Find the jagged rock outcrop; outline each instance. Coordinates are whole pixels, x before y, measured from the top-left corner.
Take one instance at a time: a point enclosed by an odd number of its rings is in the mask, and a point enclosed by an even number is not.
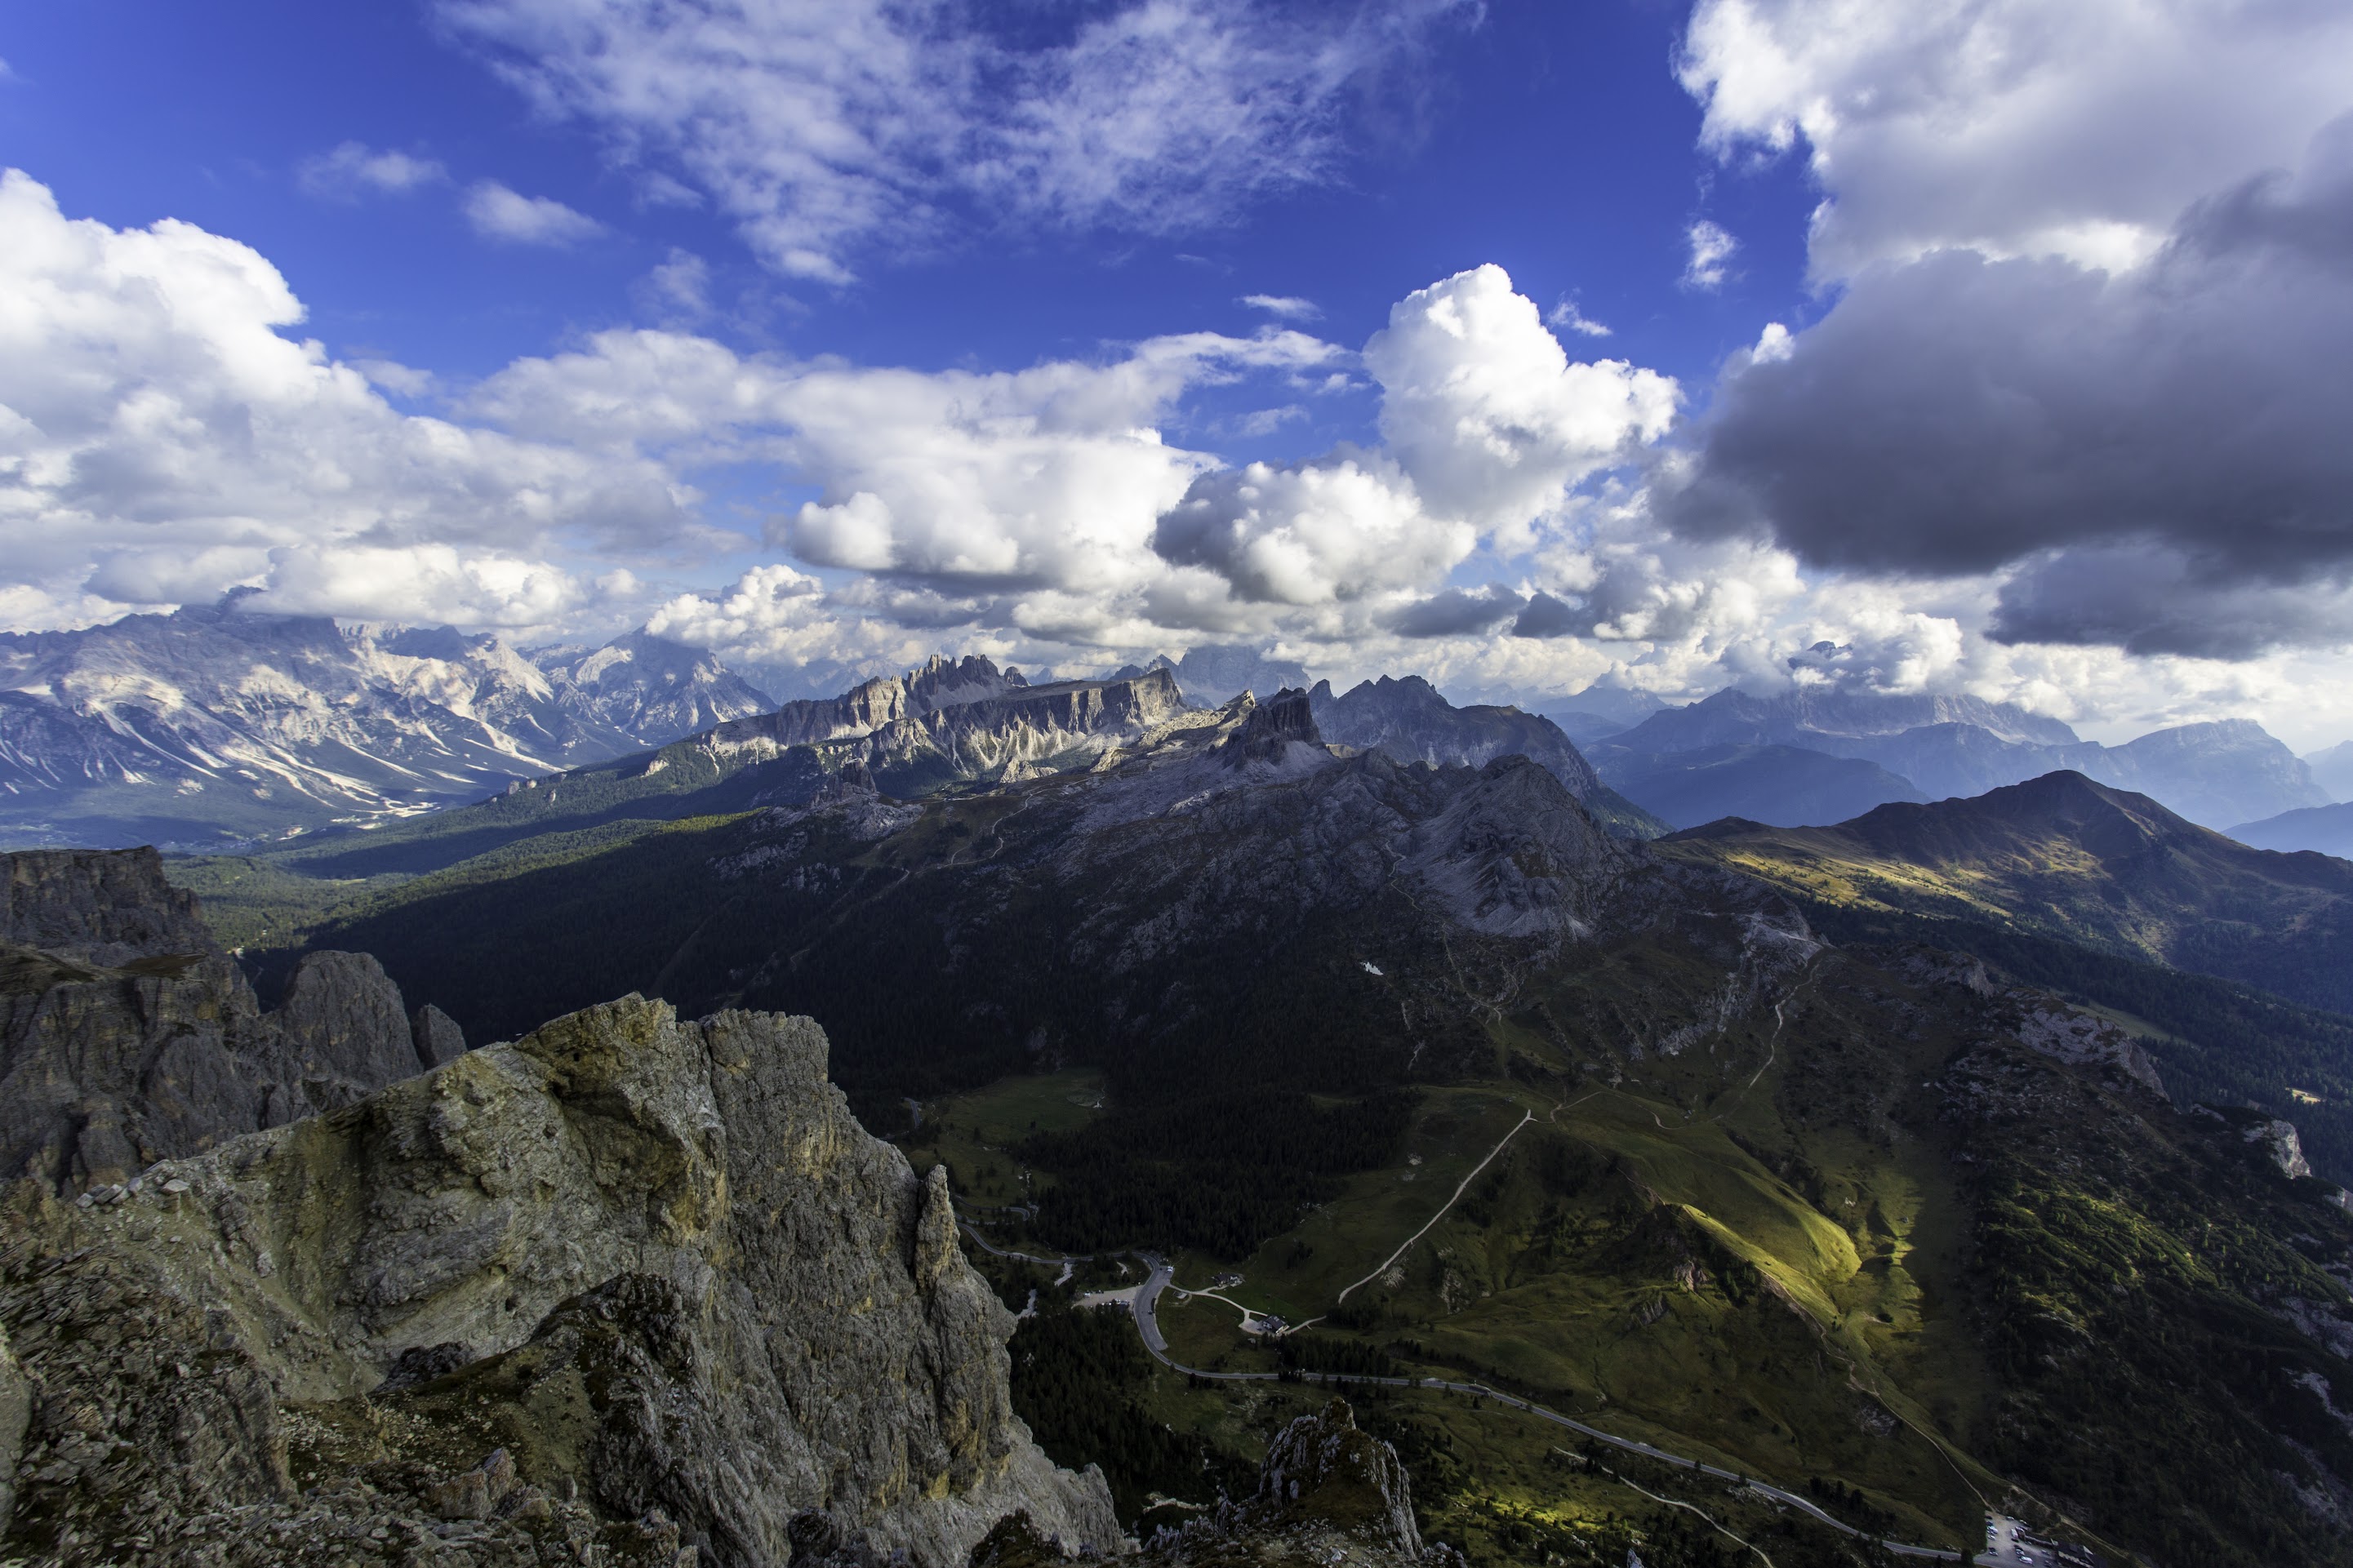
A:
[[[723,755],[744,752],[771,757],[793,747],[870,735],[889,725],[1027,689],[1027,679],[1017,669],[1001,670],[985,656],[967,656],[959,662],[935,654],[925,665],[904,674],[871,679],[835,698],[786,702],[774,711],[718,725],[705,740],[711,750]]]
[[[2281,1173],[2293,1179],[2309,1177],[2314,1173],[2304,1153],[2299,1131],[2294,1123],[2284,1119],[2272,1119],[2246,1130],[2244,1135],[2249,1142],[2260,1145]]]
[[[862,742],[860,760],[879,773],[887,769],[953,779],[1000,775],[1009,768],[1074,757],[1091,759],[1117,746],[1140,741],[1187,709],[1182,696],[1167,671],[1157,670],[1126,680],[1066,682],[1021,689],[913,716],[877,731]]]
[[[303,1077],[319,1109],[345,1102],[420,1069],[412,1022],[406,1016],[399,991],[373,955],[329,951],[304,954],[289,978],[276,1020],[282,1032],[301,1048]]]
[[[808,747],[823,773],[862,768],[886,789],[903,795],[919,795],[957,780],[1016,781],[1034,771],[1075,765],[1148,739],[1189,710],[1169,672],[1157,668],[1131,678],[1031,686],[1017,670],[1000,671],[986,658],[971,657],[955,665],[936,657],[923,669],[867,683],[833,700],[788,704],[776,713],[717,728],[702,742],[713,756],[731,763],[777,758],[797,747]]]
[[[6,876],[0,892],[0,942],[104,967],[167,955],[205,953],[216,946],[193,894],[171,886],[163,879],[161,857],[151,847],[111,854],[68,850],[18,852],[5,857]]]
[[[1383,677],[1335,696],[1327,681],[1319,681],[1307,694],[1324,740],[1362,750],[1377,750],[1397,762],[1482,766],[1506,755],[1525,755],[1547,770],[1594,816],[1613,830],[1632,837],[1650,837],[1667,830],[1665,824],[1609,788],[1567,734],[1550,719],[1509,706],[1481,705],[1453,706],[1420,676]]]
[[[553,1022],[516,1044],[488,1047],[338,1110],[248,1136],[67,1204],[30,1183],[10,1193],[0,1265],[0,1319],[31,1391],[15,1514],[0,1552],[66,1563],[248,1563],[340,1561],[349,1541],[463,1545],[476,1564],[566,1562],[781,1564],[796,1557],[795,1521],[811,1511],[919,1564],[955,1564],[1002,1515],[1019,1509],[1070,1544],[1121,1545],[1102,1477],[1056,1470],[1010,1411],[1006,1346],[1012,1320],[960,1254],[944,1171],[920,1180],[895,1150],[865,1134],[826,1079],[826,1038],[811,1021],[736,1012],[681,1024],[667,1005],[633,996]]]
[[[419,1026],[430,1033],[433,1050],[463,1051],[457,1026],[436,1010],[421,1026],[406,1017],[398,989],[371,956],[336,952],[308,954],[295,972],[281,1010],[264,1015],[245,976],[205,929],[195,899],[164,881],[159,855],[150,848],[123,851],[31,851],[5,856],[6,903],[0,922],[0,1177],[31,1176],[67,1194],[123,1180],[158,1159],[197,1152],[222,1141],[347,1101],[420,1069]]]
[[[1425,1546],[1415,1521],[1407,1473],[1390,1445],[1359,1429],[1347,1402],[1335,1396],[1320,1415],[1297,1416],[1269,1445],[1256,1494],[1175,1530],[1165,1530],[1147,1544],[1140,1562],[1153,1568],[1187,1568],[1211,1563],[1364,1568],[1460,1568],[1461,1554],[1442,1544]]]
[[[1399,762],[1458,763],[1479,766],[1505,754],[1526,754],[1546,766],[1582,801],[1602,787],[1595,771],[1554,721],[1513,707],[1484,705],[1454,707],[1422,677],[1382,677],[1335,695],[1328,682],[1318,682],[1311,693],[1321,727],[1331,741],[1365,749],[1380,749]]]
[[[1269,764],[1278,769],[1292,762],[1294,746],[1322,752],[1324,744],[1306,691],[1287,688],[1262,703],[1254,701],[1254,694],[1246,693],[1236,703],[1247,704],[1245,720],[1220,745],[1220,758],[1228,766],[1240,767],[1254,763]]]

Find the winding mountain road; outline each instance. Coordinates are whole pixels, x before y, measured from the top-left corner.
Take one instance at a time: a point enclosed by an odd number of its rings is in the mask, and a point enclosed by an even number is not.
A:
[[[1430,1378],[1347,1376],[1303,1372],[1296,1374],[1302,1381],[1345,1385],[1366,1384],[1444,1391],[1483,1397],[1615,1447],[1704,1476],[1743,1484],[1773,1501],[1796,1510],[1826,1527],[1855,1539],[1876,1539],[1839,1520],[1805,1497],[1718,1467],[1679,1456],[1641,1441],[1612,1434],[1546,1407],[1480,1384]],[[1138,1254],[1151,1269],[1146,1280],[1134,1294],[1133,1314],[1141,1340],[1152,1356],[1179,1373],[1211,1381],[1276,1381],[1282,1375],[1277,1373],[1214,1371],[1183,1365],[1171,1356],[1156,1320],[1156,1299],[1173,1281],[1173,1268],[1155,1255]],[[1882,1543],[1891,1554],[1908,1558],[1993,1563],[1999,1560],[1989,1556],[1972,1559],[1957,1551],[1886,1541]]]

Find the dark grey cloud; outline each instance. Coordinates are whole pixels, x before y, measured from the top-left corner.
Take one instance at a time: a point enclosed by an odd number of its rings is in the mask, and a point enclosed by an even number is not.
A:
[[[2248,659],[2282,646],[2337,644],[2353,636],[2353,604],[2344,567],[2290,581],[2235,572],[2211,558],[2171,550],[2128,545],[2057,550],[2025,563],[2001,587],[1989,633],[1998,641],[2114,645],[2135,654],[2181,654],[2229,659]]]
[[[1579,608],[1546,592],[1538,591],[1529,600],[1514,625],[1511,635],[1521,637],[1544,638],[1588,635],[1592,619]]]
[[[2002,637],[2244,656],[2284,643],[2340,640],[2350,632],[2329,588],[2353,569],[2353,120],[2320,137],[2304,174],[2253,179],[2189,209],[2158,258],[2117,276],[2053,259],[1991,259],[1972,251],[1945,251],[1863,271],[1822,320],[1775,352],[1735,365],[1688,442],[1689,463],[1660,484],[1662,514],[1686,537],[1771,536],[1814,565],[1901,577],[2013,570],[1994,631]],[[2283,589],[2296,600],[2290,613],[2249,618],[2253,606]]]
[[[1470,591],[1451,587],[1405,607],[1390,618],[1389,629],[1408,637],[1436,637],[1465,635],[1487,629],[1521,612],[1527,601],[1520,595],[1496,583]]]

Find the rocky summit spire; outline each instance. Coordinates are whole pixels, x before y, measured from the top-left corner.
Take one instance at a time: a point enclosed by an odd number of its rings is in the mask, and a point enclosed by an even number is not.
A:
[[[1224,742],[1223,755],[1229,765],[1240,766],[1251,762],[1281,763],[1296,744],[1321,749],[1324,743],[1312,711],[1308,692],[1303,689],[1285,688],[1265,702],[1255,705],[1240,727]]]

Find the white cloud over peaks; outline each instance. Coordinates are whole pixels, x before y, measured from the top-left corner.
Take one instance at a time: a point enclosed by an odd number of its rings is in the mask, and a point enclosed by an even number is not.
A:
[[[1060,362],[1004,374],[816,368],[778,388],[772,405],[791,428],[786,445],[797,467],[824,482],[827,495],[773,525],[776,538],[812,563],[993,589],[1051,588],[1111,594],[1140,586],[1160,569],[1149,547],[1156,521],[1216,459],[1165,444],[1156,426],[1179,392],[1198,380],[1223,378],[1234,366],[1303,367],[1329,361],[1335,350],[1297,333],[1243,340],[1202,333],[1151,341],[1106,367]]]
[[[438,543],[389,547],[345,544],[305,545],[273,551],[264,591],[242,603],[249,611],[427,624],[453,623],[474,627],[533,627],[555,625],[582,601],[586,592],[569,573],[543,562]]]
[[[996,29],[1003,18],[973,0],[744,0],[741,5],[652,6],[624,0],[443,0],[442,16],[543,108],[601,127],[623,163],[665,162],[712,194],[774,267],[793,275],[846,282],[859,250],[879,238],[933,238],[957,222],[987,227],[1006,217],[1162,233],[1223,219],[1240,203],[1324,176],[1341,153],[1338,128],[1351,98],[1413,48],[1439,18],[1476,11],[1466,0],[1379,0],[1343,8],[1297,8],[1235,0],[1113,0],[1067,18],[1018,18],[1019,40]]]
[[[1830,202],[1817,216],[1812,265],[1821,278],[1847,278],[1873,260],[1907,258],[1941,247],[1969,247],[1996,256],[2057,255],[2091,266],[2129,265],[2150,256],[2180,210],[2202,195],[2263,170],[2293,164],[2317,129],[2349,107],[2345,61],[2353,56],[2353,8],[2322,0],[1698,0],[1687,32],[1680,79],[1705,107],[1704,143],[1727,158],[1750,146],[1778,152],[1802,141]]]
[[[501,243],[564,247],[592,237],[604,231],[601,224],[551,197],[526,197],[499,182],[484,180],[469,188],[463,209],[477,235]]]
[[[299,569],[299,558],[276,552],[360,543],[387,551],[442,543],[495,553],[534,552],[559,536],[625,545],[668,534],[679,525],[681,502],[668,473],[627,458],[611,459],[394,411],[358,370],[278,331],[301,321],[303,309],[275,268],[251,248],[173,219],[136,231],[65,218],[47,188],[13,170],[0,178],[0,583],[41,594],[61,619],[82,614],[85,584],[124,603],[211,597],[231,585]]]
[[[1206,475],[1160,519],[1152,542],[1159,555],[1176,564],[1207,567],[1224,578],[1243,598],[1294,605],[1313,605],[1434,584],[1472,552],[1478,536],[1468,522],[1429,518],[1412,482],[1389,457],[1343,450],[1311,464],[1280,468],[1262,463]]]
[[[347,141],[327,153],[304,159],[296,171],[299,184],[309,194],[332,200],[351,201],[367,194],[402,195],[447,181],[448,175],[443,163],[395,150],[375,151],[356,141]]]
[[[769,538],[811,563],[881,574],[900,587],[961,599],[1058,592],[1093,595],[1105,617],[1121,613],[1112,602],[1166,573],[1149,547],[1155,522],[1217,459],[1166,443],[1157,429],[1187,388],[1257,371],[1297,372],[1331,363],[1340,352],[1305,334],[1271,331],[1246,339],[1201,332],[1149,340],[1103,364],[1052,361],[1019,372],[922,371],[740,356],[707,339],[656,331],[600,333],[583,353],[518,362],[481,386],[470,408],[521,434],[596,444],[617,456],[647,455],[669,462],[766,460],[821,494],[769,520]]]
[[[1667,430],[1681,395],[1673,379],[1619,360],[1571,362],[1531,300],[1516,293],[1504,269],[1489,264],[1418,290],[1392,308],[1388,323],[1364,349],[1366,365],[1383,388],[1380,431],[1431,512],[1498,533],[1507,552],[1527,546],[1532,522],[1560,506],[1570,485],[1627,457]]]

